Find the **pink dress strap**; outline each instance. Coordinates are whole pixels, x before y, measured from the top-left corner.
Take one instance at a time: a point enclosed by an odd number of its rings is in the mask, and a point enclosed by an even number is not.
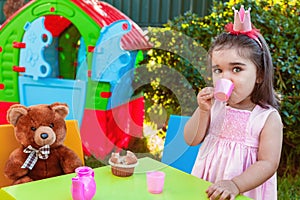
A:
[[[258,105],[256,105],[251,114],[250,117],[246,130],[249,135],[248,136],[246,139],[247,140],[246,143],[247,144],[254,147],[258,147],[259,143],[259,141],[260,140],[254,139],[259,137],[262,130],[268,118],[272,112],[278,112],[276,109],[270,106],[266,109]]]

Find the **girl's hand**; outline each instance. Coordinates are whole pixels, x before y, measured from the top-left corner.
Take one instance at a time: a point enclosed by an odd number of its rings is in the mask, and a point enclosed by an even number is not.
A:
[[[210,110],[212,106],[213,93],[214,89],[211,87],[206,87],[204,88],[198,93],[197,98],[198,105],[200,110],[202,111],[206,111],[206,112]]]
[[[208,198],[210,198],[210,200],[216,200],[214,199],[223,200],[227,199],[231,200],[234,200],[235,198],[239,193],[239,189],[235,183],[233,181],[229,180],[221,180],[223,181],[219,181],[214,184],[211,185],[206,191],[207,195],[208,193]]]

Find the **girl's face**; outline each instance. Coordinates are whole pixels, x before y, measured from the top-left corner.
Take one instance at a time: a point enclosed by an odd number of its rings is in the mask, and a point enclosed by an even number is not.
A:
[[[250,95],[252,92],[257,81],[257,69],[253,62],[250,60],[240,56],[235,48],[229,49],[223,49],[216,51],[212,51],[212,66],[213,80],[214,86],[218,79],[224,78],[232,81],[234,85],[234,89],[227,103],[232,107],[243,109],[250,109],[249,106],[253,105],[250,99]]]

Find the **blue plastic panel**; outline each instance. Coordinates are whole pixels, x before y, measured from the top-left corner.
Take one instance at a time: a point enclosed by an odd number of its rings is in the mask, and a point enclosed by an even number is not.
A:
[[[135,64],[133,61],[135,61],[137,53],[137,51],[134,51],[130,52],[131,57],[133,58],[131,64],[130,62],[131,69],[126,72],[122,73],[122,75],[115,84],[113,83],[111,83],[111,93],[112,95],[110,99],[109,100],[107,108],[108,110],[114,108],[123,104],[129,102],[134,92],[132,85],[132,81],[134,80],[134,76]]]
[[[69,107],[69,114],[65,119],[77,119],[80,126],[84,111],[85,102],[86,94],[86,81],[47,78],[36,80],[36,81],[29,77],[20,76],[19,81],[20,103],[26,106],[34,105],[39,104],[51,104],[57,102],[67,103]]]
[[[134,75],[135,66],[135,62],[137,51],[133,51],[129,52],[121,48],[121,38],[127,33],[131,30],[131,23],[127,20],[119,20],[101,29],[100,36],[96,44],[93,55],[92,66],[92,71],[91,78],[93,81],[106,82],[110,84],[110,91],[112,95],[109,101],[108,100],[107,110],[114,108],[128,102],[133,94],[132,82]]]
[[[131,24],[126,20],[120,20],[113,23],[108,26],[106,26],[101,29],[100,36],[96,44],[94,51],[92,63],[92,72],[91,79],[95,81],[99,81],[108,82],[114,85],[124,73],[135,66],[130,66],[132,59],[130,55],[129,51],[123,50],[121,47],[121,39],[124,34],[128,33],[131,29]]]
[[[190,117],[188,116],[182,116],[170,115],[170,119],[169,119],[165,142],[164,147],[162,159],[161,161],[166,164],[173,167],[183,171],[187,173],[191,173],[200,145],[195,146],[191,146],[187,145],[184,139],[183,133],[184,129],[184,127],[186,123]]]
[[[22,48],[20,51],[20,66],[25,67],[26,71],[21,74],[33,77],[34,80],[36,80],[40,77],[49,77],[52,73],[52,69],[49,63],[45,60],[44,55],[44,51],[46,47],[52,43],[53,38],[51,33],[45,29],[44,23],[45,17],[41,17],[32,22],[27,22],[24,28],[25,32],[23,37],[23,41],[26,45],[26,48]]]

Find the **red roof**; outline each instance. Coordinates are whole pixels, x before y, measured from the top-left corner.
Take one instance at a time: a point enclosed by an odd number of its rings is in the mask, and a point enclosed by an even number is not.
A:
[[[141,28],[133,21],[119,10],[107,3],[102,1],[84,0],[72,0],[72,2],[82,9],[84,11],[101,27],[107,26],[116,21],[125,19],[129,21],[132,25],[132,28],[130,32],[123,36],[121,40],[122,45],[121,43],[123,49],[128,50],[148,49],[152,47],[152,46],[148,40],[144,37],[144,34]]]

